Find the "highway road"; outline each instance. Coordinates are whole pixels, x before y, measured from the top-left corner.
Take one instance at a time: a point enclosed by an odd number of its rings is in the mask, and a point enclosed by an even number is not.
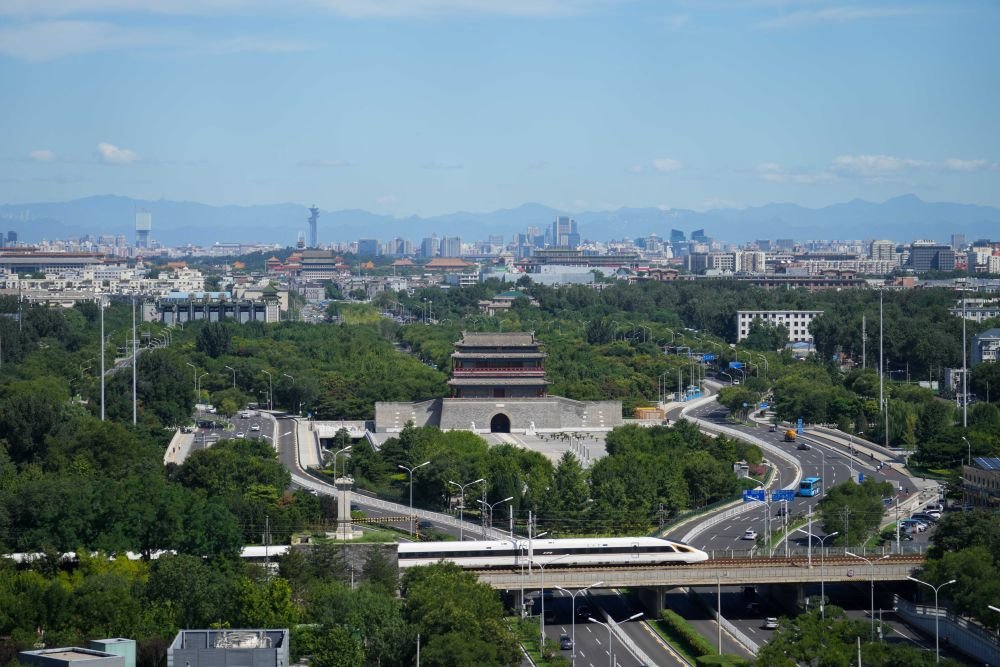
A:
[[[771,433],[766,426],[734,424],[727,421],[728,411],[713,401],[688,411],[689,416],[731,428],[779,447],[796,459],[804,477],[821,476],[827,488],[850,479],[856,479],[859,472],[868,477],[889,481],[904,491],[898,495],[901,502],[917,491],[914,482],[897,467],[885,467],[878,472],[874,462],[865,455],[851,456],[848,445],[816,434],[802,436],[801,441],[810,445],[808,450],[798,449],[798,444],[783,442],[783,428]],[[764,520],[770,508],[772,534],[781,531],[784,517],[779,516],[779,507],[772,503],[771,508],[761,507],[716,525],[691,540],[693,545],[715,554],[721,551],[743,551],[752,546],[753,541],[741,539],[748,527],[762,536],[765,532]],[[722,615],[752,640],[759,643],[767,640],[771,632],[762,628],[764,617],[780,616],[783,612],[769,600],[758,596],[746,597],[742,588],[722,586]],[[864,586],[827,586],[826,593],[831,603],[860,611],[869,608],[870,603],[857,602],[854,593]],[[822,497],[806,498],[796,496],[787,509],[789,518],[805,516]],[[688,609],[695,627],[714,642],[718,627],[709,614],[699,619],[693,609]],[[793,467],[775,459],[782,487],[787,487],[794,474]],[[808,547],[808,535],[798,531],[788,542],[792,548]],[[812,527],[814,550],[820,546],[820,539],[826,535],[817,521]],[[669,537],[680,539],[694,526],[688,525],[668,533]],[[717,590],[713,588],[699,590],[714,606]],[[916,534],[913,544],[927,543],[929,532]],[[807,588],[806,595],[819,595],[819,585]],[[681,604],[677,596],[668,595],[668,601],[677,600],[676,604]],[[775,552],[780,554],[784,547],[784,543],[777,545]],[[674,419],[681,417],[678,410],[669,416]]]

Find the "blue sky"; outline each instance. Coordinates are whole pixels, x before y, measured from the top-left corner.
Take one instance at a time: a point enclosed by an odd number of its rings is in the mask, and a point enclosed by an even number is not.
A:
[[[573,211],[642,206],[705,209],[782,201],[817,207],[858,197],[876,201],[911,192],[927,200],[1000,205],[1000,6],[993,0],[828,1],[815,0],[0,0],[0,202],[57,201],[101,193],[231,204],[294,202],[330,209],[359,208],[399,215],[491,210],[534,201]]]

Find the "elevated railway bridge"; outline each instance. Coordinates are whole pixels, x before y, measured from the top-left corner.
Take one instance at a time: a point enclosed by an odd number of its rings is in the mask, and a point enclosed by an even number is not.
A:
[[[821,555],[817,553],[810,558],[806,555],[741,558],[713,558],[703,563],[649,566],[614,565],[557,567],[556,563],[544,568],[493,568],[474,571],[480,581],[496,589],[511,592],[551,589],[557,586],[569,590],[580,589],[603,581],[599,588],[629,588],[637,591],[650,612],[658,614],[661,610],[664,593],[675,587],[731,585],[796,585],[801,591],[806,584],[854,582],[858,583],[903,581],[918,570],[924,562],[923,554],[869,554],[864,555],[871,563],[842,553]]]

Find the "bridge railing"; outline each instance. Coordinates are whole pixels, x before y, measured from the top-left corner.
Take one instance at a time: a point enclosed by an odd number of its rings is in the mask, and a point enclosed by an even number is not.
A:
[[[825,559],[845,557],[847,552],[868,557],[881,557],[885,555],[902,555],[906,556],[919,555],[925,555],[929,545],[921,544],[902,544],[898,554],[895,550],[894,545],[887,544],[880,547],[836,547],[828,546],[824,547],[814,546],[811,553],[814,565],[818,565],[821,558]],[[766,559],[778,561],[783,561],[786,557],[783,551],[770,557],[755,546],[747,549],[715,549],[707,551],[711,560],[734,559]],[[808,547],[797,546],[788,550],[788,558],[807,558],[810,553]],[[862,561],[858,560],[859,565],[865,565]]]
[[[493,528],[488,528],[484,531],[482,525],[460,520],[456,517],[448,514],[435,512],[415,507],[412,511],[412,515],[419,519],[429,520],[437,524],[461,529],[470,536],[475,536],[479,539],[502,540],[510,540],[509,533]],[[392,502],[364,494],[353,493],[361,503],[398,516],[406,516],[411,515],[411,510],[407,505]],[[325,495],[336,495],[336,489],[326,481],[311,475],[307,476],[300,475],[293,472],[292,476],[294,482],[302,486],[316,491]]]

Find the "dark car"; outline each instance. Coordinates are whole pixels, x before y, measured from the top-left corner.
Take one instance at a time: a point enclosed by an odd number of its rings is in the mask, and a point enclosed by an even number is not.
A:
[[[561,650],[569,650],[573,648],[573,642],[569,634],[562,634],[559,639],[560,647]]]
[[[590,608],[586,605],[582,605],[576,608],[576,614],[577,618],[587,619],[591,616],[591,612]]]
[[[804,442],[799,442],[796,449],[805,451],[811,449],[810,445]]]

